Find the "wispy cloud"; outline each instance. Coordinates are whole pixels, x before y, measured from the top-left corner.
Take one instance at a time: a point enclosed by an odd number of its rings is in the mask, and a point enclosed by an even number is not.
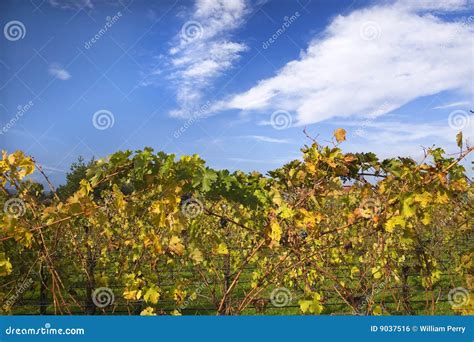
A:
[[[245,135],[241,136],[228,136],[224,138],[217,138],[209,140],[208,139],[200,141],[215,144],[220,144],[228,142],[231,140],[247,140],[261,142],[269,143],[284,144],[291,144],[292,142],[291,140],[287,139],[283,139],[273,138],[268,136],[256,135]]]
[[[457,102],[445,104],[438,106],[437,106],[432,109],[444,109],[468,105],[471,103],[468,101],[463,101],[461,102]]]
[[[50,74],[58,79],[63,80],[67,80],[71,78],[71,74],[65,69],[56,64],[54,64],[50,66],[49,71]]]
[[[465,139],[468,139],[471,143],[474,142],[474,115],[468,115],[467,113],[462,117],[463,125],[455,128],[446,121],[442,121],[430,123],[409,123],[397,121],[388,121],[380,122],[374,121],[370,122],[346,121],[340,124],[346,127],[363,127],[363,132],[362,137],[370,141],[378,143],[406,143],[421,142],[425,139],[432,141],[439,141],[447,143],[454,143],[456,134],[462,129]],[[372,147],[377,144],[371,144]]]
[[[398,3],[401,7],[404,7],[414,11],[431,11],[435,10],[444,11],[454,11],[466,9],[469,3],[465,0],[419,0],[415,1],[411,0],[399,0]]]
[[[439,1],[413,1],[405,0],[389,5],[379,5],[355,11],[347,15],[336,17],[323,33],[314,39],[299,59],[289,62],[273,77],[262,80],[249,90],[214,104],[213,111],[236,109],[248,111],[266,111],[283,110],[294,113],[296,124],[310,124],[336,117],[365,116],[370,113],[375,117],[389,112],[417,98],[447,91],[457,91],[472,92],[472,81],[465,75],[473,75],[474,63],[464,62],[472,59],[472,51],[466,47],[466,41],[472,41],[473,25],[454,21],[448,22],[435,14],[444,11],[452,11],[464,8],[466,1],[456,0],[443,2],[441,6]]]
[[[56,8],[72,10],[89,9],[93,9],[94,7],[92,0],[48,0],[48,2],[51,6]]]
[[[264,160],[260,159],[242,158],[229,158],[228,160],[235,162],[242,163],[247,163],[266,164],[270,164],[281,165],[286,163],[292,160],[293,159],[278,159]]]
[[[193,13],[188,17],[188,21],[184,23],[171,48],[168,55],[163,58],[166,65],[162,68],[171,70],[168,76],[176,90],[176,97],[179,108],[171,111],[171,115],[177,117],[186,117],[191,115],[199,105],[205,90],[212,86],[213,81],[225,71],[232,67],[235,61],[239,59],[241,53],[247,49],[245,43],[231,41],[231,33],[242,25],[245,15],[249,12],[246,0],[197,0],[194,6]],[[148,85],[153,84],[154,78],[163,78],[163,71],[161,67],[154,67],[142,85]]]
[[[57,173],[64,174],[70,171],[63,169],[61,169],[56,167],[43,165],[42,168],[46,171],[53,173]]]
[[[291,143],[289,140],[285,139],[279,139],[266,136],[256,135],[249,135],[245,136],[242,136],[238,138],[253,140],[263,142],[274,143],[283,144],[287,144]]]

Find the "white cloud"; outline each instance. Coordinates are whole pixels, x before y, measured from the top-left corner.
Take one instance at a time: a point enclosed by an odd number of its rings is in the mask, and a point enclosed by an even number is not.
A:
[[[63,80],[63,81],[66,80],[70,79],[71,77],[70,73],[66,70],[57,65],[54,64],[50,66],[49,71],[50,74],[58,79]]]
[[[456,107],[465,106],[469,105],[471,103],[468,101],[461,101],[459,102],[449,103],[434,107],[433,109],[444,109]]]
[[[472,82],[469,76],[473,74],[472,51],[467,43],[472,41],[473,25],[459,22],[447,22],[425,10],[453,10],[462,8],[466,2],[458,0],[444,1],[423,1],[416,6],[408,0],[390,5],[376,6],[355,11],[345,16],[336,17],[322,35],[314,39],[299,59],[288,63],[273,77],[259,81],[254,87],[243,93],[235,95],[212,106],[213,111],[236,109],[248,111],[266,111],[270,113],[276,109],[294,112],[298,124],[310,124],[336,117],[363,116],[381,116],[417,98],[446,91],[472,92]]]
[[[472,146],[474,142],[474,115],[470,115],[464,112],[462,122],[458,120],[454,120],[450,126],[447,121],[439,121],[428,123],[408,123],[400,121],[389,121],[379,122],[379,120],[373,121],[344,121],[343,125],[347,129],[348,137],[347,142],[341,147],[347,152],[373,152],[381,159],[399,157],[397,156],[410,157],[418,161],[423,160],[424,156],[423,148],[436,147],[442,147],[448,154],[459,153],[459,148],[456,143],[456,136],[460,129],[463,133],[463,141],[467,141],[469,146]],[[468,175],[472,175],[472,168],[470,164],[472,157],[471,155],[461,162],[466,168]],[[433,141],[437,142],[433,146]]]
[[[194,19],[199,21],[203,26],[204,24],[203,38],[208,39],[227,31],[235,29],[242,23],[244,15],[246,12],[246,4],[245,0],[196,0]]]
[[[415,0],[417,1],[409,0],[399,0],[397,5],[407,8],[411,10],[421,11],[425,10],[454,11],[465,9],[468,5],[466,0]]]
[[[224,143],[228,143],[229,140],[250,140],[260,142],[272,143],[283,144],[290,144],[291,142],[290,140],[286,139],[282,139],[274,138],[266,136],[258,135],[246,135],[244,136],[237,136],[222,138],[218,138],[210,140],[207,139],[200,142],[203,142],[217,144]]]
[[[351,133],[359,134],[364,138],[372,142],[396,144],[397,143],[420,142],[425,139],[429,141],[435,140],[449,144],[454,144],[456,135],[462,129],[464,138],[469,140],[471,144],[474,143],[474,115],[470,115],[463,111],[462,116],[459,116],[458,120],[448,121],[444,121],[429,123],[407,123],[399,121],[380,122],[374,121],[365,121],[361,122],[351,121],[346,121],[342,124],[347,127],[354,127]],[[359,129],[362,133],[357,133]]]
[[[76,10],[85,9],[93,9],[94,7],[92,1],[93,0],[48,0],[48,3],[53,7],[59,8],[62,9],[72,9]]]
[[[229,158],[228,160],[239,163],[246,163],[265,164],[269,164],[282,165],[292,160],[293,159],[288,158],[284,159],[275,159],[265,160],[259,159],[241,158]]]
[[[273,143],[286,144],[290,143],[290,141],[286,139],[282,139],[272,138],[267,136],[255,135],[250,135],[246,136],[243,136],[240,138],[247,139],[263,142]]]
[[[183,26],[181,31],[177,36],[166,60],[172,71],[169,76],[176,91],[177,102],[180,107],[170,112],[171,116],[184,117],[190,116],[199,105],[205,90],[212,86],[212,82],[226,70],[232,67],[234,63],[247,48],[245,44],[231,41],[230,33],[241,25],[248,10],[246,0],[196,0],[193,13]],[[159,68],[154,68],[142,85],[148,85],[153,84],[153,75]]]
[[[46,171],[53,173],[60,173],[64,174],[70,171],[62,169],[56,167],[43,165],[42,168]]]

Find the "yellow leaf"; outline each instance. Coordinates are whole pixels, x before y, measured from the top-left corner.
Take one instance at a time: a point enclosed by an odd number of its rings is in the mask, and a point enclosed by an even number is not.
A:
[[[402,203],[402,213],[404,217],[411,217],[415,215],[416,213],[416,207],[413,206],[414,197],[410,196],[406,198],[405,198]]]
[[[113,189],[115,204],[119,210],[121,210],[125,209],[126,205],[126,201],[125,201],[123,193],[120,191],[119,187],[115,184],[114,183]]]
[[[313,174],[316,173],[316,166],[311,162],[309,161],[305,163],[307,169],[309,173]]]
[[[307,313],[305,312],[309,311],[310,306],[312,303],[312,301],[310,300],[301,300],[299,301],[300,309],[303,313]]]
[[[282,231],[280,226],[277,221],[273,221],[271,224],[271,228],[270,237],[273,242],[275,242],[276,245],[278,245],[281,238],[281,235]]]
[[[456,142],[458,147],[461,148],[462,148],[462,146],[463,134],[461,130],[458,134],[457,132],[456,138]]]
[[[334,136],[337,142],[339,143],[346,140],[346,131],[344,129],[340,128],[339,128],[334,131]]]
[[[154,237],[153,245],[153,249],[156,254],[161,254],[163,253],[163,249],[162,245],[160,241],[157,237]]]
[[[426,192],[424,192],[420,194],[415,194],[414,200],[420,203],[422,208],[426,208],[431,200],[432,199],[432,195],[428,192],[424,191]]]
[[[371,270],[372,274],[375,280],[376,279],[380,279],[382,276],[382,272],[380,268],[378,267],[372,267]]]
[[[294,214],[293,210],[286,205],[286,203],[283,203],[280,207],[279,211],[280,213],[280,217],[284,219],[290,218],[294,216]]]
[[[323,309],[323,307],[320,303],[321,295],[318,293],[314,293],[312,299],[306,300],[301,300],[299,301],[300,309],[303,313],[308,313],[315,314],[317,315],[321,313]]]
[[[357,275],[360,274],[360,271],[358,267],[354,266],[351,269],[350,277],[353,278]]]
[[[186,296],[187,292],[177,288],[175,288],[173,292],[173,297],[177,304],[182,304],[186,298]]]
[[[160,297],[160,294],[155,286],[152,286],[146,291],[143,297],[143,298],[146,302],[150,302],[153,304],[157,304],[158,301]]]
[[[88,195],[93,190],[90,184],[87,180],[83,179],[80,182],[81,187],[83,188],[86,195]]]
[[[172,236],[169,243],[169,248],[171,252],[178,255],[182,255],[184,251],[184,246],[181,242],[181,240],[180,238],[176,236]]]
[[[374,307],[373,312],[372,310],[373,315],[382,315],[382,309],[380,305],[378,305]]]
[[[435,199],[436,203],[443,204],[445,204],[449,202],[449,198],[445,192],[441,193],[438,192],[438,193]]]
[[[137,292],[137,290],[125,290],[123,294],[124,299],[129,300],[135,300]]]
[[[203,257],[202,252],[198,249],[196,248],[192,250],[190,254],[191,259],[197,264],[201,263],[203,261]]]
[[[157,314],[154,312],[154,308],[150,307],[148,307],[146,308],[140,312],[140,315],[143,316],[153,316]]]
[[[425,212],[424,215],[423,219],[420,221],[425,225],[429,225],[427,224],[431,223],[431,215],[427,212]]]
[[[214,251],[215,253],[224,255],[229,254],[228,249],[226,244],[222,242],[215,248],[214,247]]]
[[[12,269],[12,265],[9,260],[10,259],[6,258],[5,253],[0,253],[0,276],[5,276],[11,273]]]
[[[354,154],[349,153],[344,156],[344,162],[346,163],[350,163],[358,159],[357,158]]]
[[[399,215],[395,215],[394,217],[393,215],[390,219],[389,218],[385,224],[385,228],[387,232],[393,232],[394,228],[397,226],[405,227],[406,223],[403,217]]]

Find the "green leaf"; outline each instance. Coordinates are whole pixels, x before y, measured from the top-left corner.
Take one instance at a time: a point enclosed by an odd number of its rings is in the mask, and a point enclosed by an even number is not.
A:
[[[207,192],[211,190],[211,186],[213,182],[217,179],[217,175],[214,170],[206,169],[203,174],[202,176],[201,185],[201,189],[203,192]]]

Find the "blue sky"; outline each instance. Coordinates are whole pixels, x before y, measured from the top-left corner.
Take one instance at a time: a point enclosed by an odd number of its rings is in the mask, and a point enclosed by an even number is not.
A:
[[[129,0],[7,0],[0,3],[0,23],[4,33],[0,38],[0,146],[10,152],[20,148],[36,158],[56,184],[61,183],[69,166],[79,156],[101,158],[120,149],[141,149],[146,146],[178,155],[197,153],[215,168],[268,171],[300,156],[299,148],[309,142],[302,132],[304,128],[321,141],[329,140],[334,129],[341,126],[348,131],[348,140],[342,147],[347,151],[375,151],[382,157],[405,155],[420,158],[423,146],[440,145],[450,152],[457,152],[453,138],[460,129],[472,143],[474,139],[473,95],[474,65],[474,3],[467,0],[376,1],[260,0],[133,1]]]

